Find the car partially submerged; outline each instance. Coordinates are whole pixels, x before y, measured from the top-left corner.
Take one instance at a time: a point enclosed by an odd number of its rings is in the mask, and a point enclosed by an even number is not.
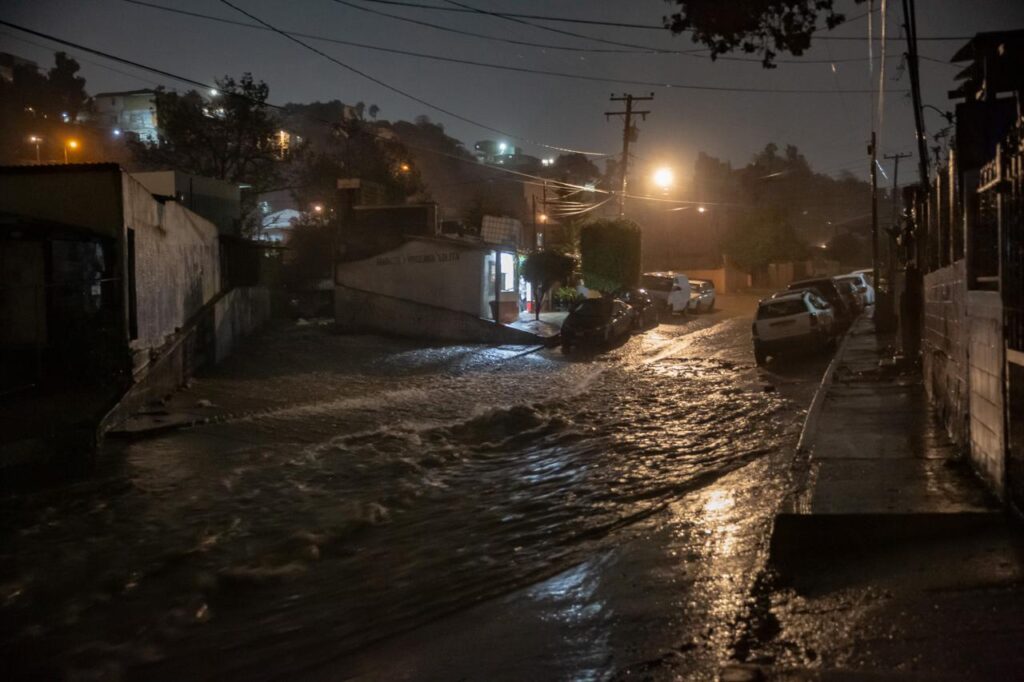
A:
[[[796,291],[804,289],[813,289],[822,298],[828,302],[831,307],[837,326],[844,330],[852,323],[855,314],[841,292],[836,282],[830,276],[796,281],[788,285],[787,290]]]
[[[609,344],[614,340],[630,334],[634,324],[634,310],[620,298],[602,297],[586,299],[576,305],[563,322],[561,330],[561,344],[563,353],[569,353],[573,347],[588,344]]]
[[[691,292],[688,311],[692,313],[710,312],[714,309],[716,302],[716,290],[713,282],[709,280],[697,279],[690,279]]]
[[[752,325],[753,346],[755,361],[760,365],[766,363],[768,359],[785,353],[819,349],[831,346],[834,342],[836,331],[835,319],[831,307],[810,290],[780,293],[759,302],[755,320]]]
[[[866,275],[862,272],[855,272],[845,275],[836,276],[836,280],[841,280],[850,281],[863,298],[865,307],[866,306],[875,304],[875,291],[873,286],[867,282],[871,275]]]
[[[674,314],[684,313],[689,309],[692,288],[688,276],[684,274],[671,271],[644,273],[641,277],[641,286],[666,310]]]

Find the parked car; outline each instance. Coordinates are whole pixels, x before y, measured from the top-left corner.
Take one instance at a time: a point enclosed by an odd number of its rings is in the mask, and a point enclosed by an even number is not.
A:
[[[623,292],[620,298],[632,308],[634,315],[634,328],[641,329],[656,326],[659,321],[659,306],[646,289],[634,288]]]
[[[842,277],[835,277],[834,279],[842,297],[854,315],[858,314],[863,311],[866,305],[862,295],[857,289],[853,282]]]
[[[777,295],[759,302],[756,318],[752,325],[753,345],[755,360],[759,365],[764,364],[769,356],[809,349],[815,350],[830,346],[834,343],[836,328],[832,307],[824,308],[819,306],[822,300],[809,291],[802,290]]]
[[[629,334],[634,325],[634,313],[628,304],[617,298],[603,297],[587,299],[578,304],[567,316],[561,328],[561,341],[563,353],[568,353],[573,346],[589,343],[597,343],[608,344],[613,340]]]
[[[641,278],[641,284],[658,303],[662,304],[663,308],[674,314],[687,312],[691,295],[691,287],[689,279],[685,274],[669,271],[644,273]]]
[[[786,288],[792,291],[797,291],[803,289],[814,289],[818,295],[830,304],[838,328],[845,330],[852,322],[854,315],[833,279],[828,277],[795,281]]]
[[[690,279],[691,292],[688,310],[693,313],[710,312],[714,309],[716,301],[716,291],[713,283],[710,280]]]
[[[843,279],[849,278],[857,289],[862,295],[864,299],[865,306],[870,305],[874,305],[875,301],[875,288],[867,282],[870,278],[870,273],[866,275],[862,272],[854,272],[846,275],[839,276]]]

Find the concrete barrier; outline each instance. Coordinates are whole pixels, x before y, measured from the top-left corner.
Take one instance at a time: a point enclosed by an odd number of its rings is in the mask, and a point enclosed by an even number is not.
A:
[[[335,318],[338,329],[347,332],[392,334],[400,336],[462,342],[529,345],[544,343],[544,339],[534,334],[482,319],[467,313],[338,285],[335,294]]]

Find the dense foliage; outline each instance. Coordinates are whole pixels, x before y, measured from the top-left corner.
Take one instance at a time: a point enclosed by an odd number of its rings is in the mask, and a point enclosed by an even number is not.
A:
[[[761,55],[764,68],[774,68],[774,59],[779,51],[798,56],[810,47],[812,35],[821,28],[818,19],[824,20],[824,28],[831,29],[842,23],[846,17],[835,10],[836,0],[667,0],[672,4],[680,6],[677,11],[664,18],[664,24],[673,33],[692,32],[693,41],[708,46],[712,59],[724,54],[738,50]]]
[[[641,271],[641,230],[635,223],[625,219],[604,219],[588,223],[581,229],[580,240],[581,266],[585,286],[604,292],[612,292],[637,285]]]
[[[521,270],[522,276],[533,286],[535,318],[539,320],[540,303],[551,287],[558,282],[568,283],[576,266],[575,257],[553,250],[541,250],[530,253],[524,260]]]
[[[85,80],[78,75],[79,63],[62,52],[56,52],[54,66],[43,74],[31,65],[15,65],[10,82],[0,77],[0,163],[15,163],[35,160],[37,154],[33,137],[39,139],[39,158],[42,162],[63,161],[64,144],[71,138],[79,140],[80,146],[75,160],[84,160],[82,153],[88,150],[90,160],[96,158],[96,144],[92,142],[93,131],[76,124],[77,116],[89,110],[91,102],[85,91]],[[86,136],[90,143],[85,145]]]
[[[243,194],[243,214],[251,213],[257,193],[273,188],[279,180],[281,170],[273,140],[278,127],[278,121],[265,104],[269,93],[268,86],[247,73],[237,80],[228,76],[217,81],[218,94],[206,96],[192,90],[182,94],[158,89],[156,96],[157,119],[160,127],[159,140],[153,143],[134,139],[129,144],[136,162],[143,167],[157,169],[174,168],[185,172],[247,185],[250,191]]]

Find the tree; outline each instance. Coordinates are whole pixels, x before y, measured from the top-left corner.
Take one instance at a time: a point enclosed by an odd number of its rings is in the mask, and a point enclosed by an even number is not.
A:
[[[218,94],[208,98],[193,90],[180,94],[159,89],[155,97],[160,138],[154,143],[130,139],[129,144],[136,162],[144,167],[159,169],[172,168],[194,174],[247,185],[252,189],[243,195],[243,219],[255,206],[255,198],[259,193],[275,186],[279,180],[280,166],[273,140],[279,124],[265,104],[269,93],[268,85],[246,73],[239,80],[229,77],[217,80]]]
[[[285,265],[283,275],[285,284],[296,289],[305,289],[314,288],[321,280],[332,278],[334,263],[336,224],[315,215],[308,214],[294,220],[288,239]]]
[[[39,160],[63,159],[63,144],[69,138],[82,139],[89,136],[89,145],[82,144],[83,152],[88,151],[89,160],[104,158],[97,143],[103,136],[93,129],[84,129],[76,123],[78,115],[89,110],[92,104],[85,91],[85,79],[77,75],[80,67],[77,61],[58,51],[54,56],[55,65],[44,74],[29,64],[17,64],[13,69],[11,80],[0,79],[0,163],[17,163],[36,159],[36,145],[31,138],[39,138]],[[80,152],[76,160],[85,160]]]
[[[798,238],[785,209],[774,205],[754,206],[744,213],[741,217],[727,232],[723,245],[724,249],[740,267],[748,271],[754,271],[774,262],[785,262],[803,259],[807,254],[807,245]]]
[[[522,275],[533,287],[534,297],[535,319],[539,320],[540,304],[545,295],[556,282],[569,282],[577,261],[572,256],[553,250],[541,250],[530,253],[523,262],[521,270]]]
[[[845,20],[845,16],[835,10],[836,0],[706,0],[667,0],[680,7],[678,11],[663,18],[664,25],[674,34],[691,31],[693,41],[707,46],[711,51],[711,59],[736,50],[762,55],[762,65],[766,68],[775,68],[774,59],[779,51],[798,56],[810,47],[812,35],[820,29],[818,21],[823,18],[826,28],[833,29]],[[854,0],[859,4],[865,0]]]
[[[641,270],[641,234],[639,226],[627,219],[602,219],[583,225],[580,238],[581,266],[584,282],[587,287],[609,293],[637,285]]]

